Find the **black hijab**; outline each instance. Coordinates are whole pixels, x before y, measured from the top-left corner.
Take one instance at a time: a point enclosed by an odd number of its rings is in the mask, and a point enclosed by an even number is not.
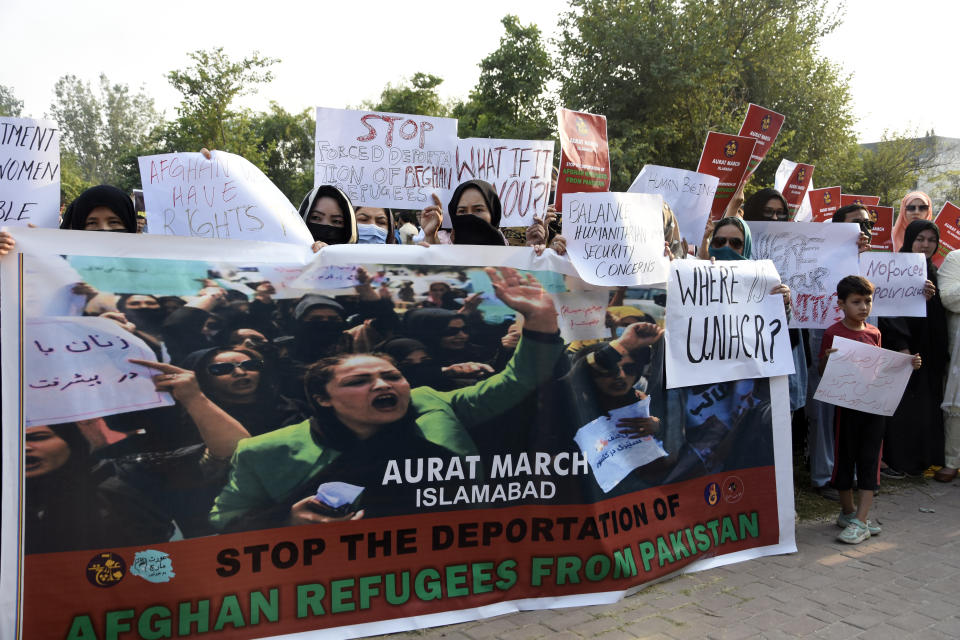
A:
[[[746,200],[743,206],[744,215],[743,218],[748,221],[773,221],[773,219],[764,217],[763,210],[770,199],[777,199],[783,204],[785,211],[789,214],[790,209],[781,193],[775,189],[771,188],[765,188],[756,192]]]
[[[454,244],[466,244],[502,246],[506,244],[503,236],[499,229],[502,212],[501,202],[495,188],[489,183],[482,180],[470,180],[459,185],[455,190],[448,205],[448,210],[454,232],[453,239]],[[485,202],[491,218],[489,223],[476,216],[457,215],[456,210],[463,195],[467,189],[475,189],[479,191]]]
[[[60,227],[62,229],[84,230],[87,217],[97,207],[107,207],[122,220],[127,233],[137,233],[137,217],[131,198],[119,188],[108,185],[99,185],[88,189],[81,193],[67,208],[63,215]]]
[[[311,190],[303,199],[298,210],[315,241],[322,241],[328,244],[356,244],[358,235],[355,211],[351,202],[343,191],[332,185],[322,185]],[[337,202],[344,218],[344,227],[339,227],[309,222],[309,214],[315,203],[320,197],[329,197]]]

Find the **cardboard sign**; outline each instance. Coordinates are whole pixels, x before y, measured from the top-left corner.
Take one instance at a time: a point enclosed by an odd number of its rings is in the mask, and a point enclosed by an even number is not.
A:
[[[892,235],[893,219],[893,207],[889,207],[877,205],[867,205],[869,215],[874,224],[871,234],[871,238],[870,247],[872,251],[893,251]]]
[[[836,285],[844,276],[859,274],[859,267],[857,243],[860,233],[860,225],[849,223],[835,223],[828,225],[809,222],[750,222],[753,244],[752,258],[756,260],[767,259],[772,260],[783,282],[791,288],[793,317],[790,324],[792,328],[826,328],[843,317],[836,303]]]
[[[606,121],[606,116],[558,108],[557,113],[561,152],[559,175],[556,188],[555,207],[558,212],[564,212],[562,199],[565,194],[572,193],[601,192],[609,190],[610,180],[610,168]]]
[[[926,317],[926,299],[922,293],[927,279],[926,259],[924,255],[919,253],[909,253],[865,252],[860,255],[860,274],[874,284],[872,315],[879,317],[896,317],[901,316]]]
[[[835,186],[816,189],[809,189],[807,193],[812,209],[812,222],[830,222],[835,211],[840,207],[841,195],[841,187]]]
[[[745,176],[757,140],[751,137],[737,136],[709,131],[698,165],[697,172],[718,177],[719,181],[711,211],[711,220],[717,220],[722,216],[728,203]]]
[[[833,347],[839,350],[830,355],[822,378],[813,398],[829,404],[869,413],[887,416],[893,415],[900,402],[912,372],[912,355],[892,351],[841,337],[833,337]]]
[[[689,246],[700,246],[719,182],[718,177],[686,170],[654,165],[645,165],[627,191],[631,193],[659,194],[673,211],[676,217],[682,237],[686,239]]]
[[[782,295],[768,294],[781,281],[770,260],[716,261],[676,260],[671,262],[665,322],[667,388],[795,373]]]
[[[210,160],[195,152],[138,157],[149,234],[229,239],[262,240],[308,245],[314,241],[296,209],[283,194],[256,166],[240,156],[220,151],[212,151]]]
[[[450,118],[317,107],[316,121],[314,186],[329,184],[336,186],[345,192],[355,207],[364,206],[410,209],[420,209],[432,203],[432,194],[436,193],[445,207],[454,186],[454,158],[457,145],[457,120]]]
[[[775,140],[785,120],[785,116],[764,107],[750,103],[740,130],[739,135],[754,138],[757,142],[752,153],[747,170],[746,177],[753,174],[760,162],[764,159]]]
[[[530,226],[535,216],[543,218],[550,197],[554,145],[552,141],[505,140],[480,138],[467,138],[458,141],[455,157],[455,185],[474,179],[479,179],[490,183],[498,193],[502,208],[501,227]]]
[[[841,195],[840,204],[841,208],[853,204],[860,204],[866,206],[875,206],[879,204],[879,196],[861,195],[850,194],[842,193]]]
[[[562,223],[563,234],[567,240],[567,253],[582,279],[594,285],[622,285],[626,286],[662,283],[666,281],[668,260],[664,255],[664,243],[662,209],[662,198],[658,195],[626,193],[578,193],[568,195],[566,209]]]
[[[944,205],[936,217],[934,221],[940,231],[940,242],[937,250],[931,259],[938,268],[946,257],[952,250],[960,249],[960,208],[948,201]]]
[[[59,228],[60,182],[59,127],[54,121],[9,117],[0,117],[0,225],[13,226],[25,226],[32,224],[38,227]]]
[[[786,201],[791,220],[796,219],[799,210],[804,201],[808,188],[811,184],[815,166],[809,164],[792,162],[784,158],[778,168],[775,180],[775,188],[780,191]]]

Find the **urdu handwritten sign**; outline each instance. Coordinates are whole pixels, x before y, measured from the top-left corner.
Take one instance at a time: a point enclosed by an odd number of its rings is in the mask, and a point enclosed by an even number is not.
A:
[[[904,354],[840,337],[834,337],[833,346],[838,350],[830,355],[819,385],[813,398],[829,404],[869,413],[888,416],[893,415],[902,398],[913,369],[911,354]]]

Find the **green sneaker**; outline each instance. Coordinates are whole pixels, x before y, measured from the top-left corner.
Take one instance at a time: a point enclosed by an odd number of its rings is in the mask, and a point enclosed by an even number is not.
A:
[[[883,531],[880,525],[868,519],[866,522],[867,527],[870,533],[871,537],[879,535]]]
[[[849,544],[858,544],[870,538],[871,534],[869,529],[866,524],[853,517],[849,525],[838,535],[837,539],[842,542]]]
[[[836,519],[837,526],[844,529],[848,527],[852,521],[856,520],[855,512],[848,514],[841,512]],[[882,531],[881,526],[871,520],[867,520],[866,525],[872,537],[873,536],[878,536]]]

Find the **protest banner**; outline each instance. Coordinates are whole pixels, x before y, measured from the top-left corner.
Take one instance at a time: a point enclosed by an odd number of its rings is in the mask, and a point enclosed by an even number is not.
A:
[[[859,274],[857,241],[860,234],[860,225],[849,223],[824,224],[809,222],[749,222],[753,243],[752,257],[756,260],[768,259],[772,260],[783,282],[791,288],[793,317],[790,325],[794,328],[826,328],[843,317],[836,303],[836,285],[844,276]]]
[[[926,317],[926,299],[923,293],[924,285],[927,279],[926,258],[922,253],[906,253],[866,252],[859,255],[860,274],[871,282],[875,287],[871,315],[879,317],[896,317],[900,316],[919,317]]]
[[[230,239],[263,240],[310,245],[313,240],[303,220],[281,191],[255,166],[243,157],[220,151],[212,151],[210,159],[197,152],[165,154],[138,158],[149,234]]]
[[[697,172],[718,177],[718,184],[712,206],[710,220],[717,220],[722,216],[727,205],[746,174],[747,167],[757,142],[755,138],[725,134],[709,131],[698,165]]]
[[[316,119],[314,187],[327,184],[336,186],[346,193],[355,207],[364,206],[411,209],[420,209],[432,203],[432,194],[436,193],[445,207],[455,185],[453,178],[455,172],[454,159],[457,146],[457,120],[452,118],[317,107]]]
[[[782,295],[769,295],[770,290],[781,282],[771,260],[722,261],[677,260],[671,262],[668,285],[665,339],[667,388],[789,374],[795,373]]]
[[[940,232],[940,242],[937,250],[931,259],[938,268],[946,257],[952,250],[960,249],[960,208],[948,201],[943,206],[934,221]]]
[[[836,186],[808,190],[808,196],[812,209],[812,222],[830,222],[835,211],[840,207],[841,195],[841,187]]]
[[[867,207],[870,218],[874,225],[871,231],[871,236],[870,247],[872,251],[893,251],[892,235],[893,219],[893,207],[889,207],[877,205],[868,205]]]
[[[60,154],[58,125],[54,121],[11,117],[0,117],[0,225],[15,226],[59,227],[60,195]]]
[[[806,198],[808,189],[811,184],[815,166],[809,164],[797,163],[784,159],[779,166],[775,178],[775,189],[779,190],[786,201],[791,220],[797,219],[801,206],[805,201],[809,207],[809,202]]]
[[[606,116],[557,108],[557,114],[561,153],[555,196],[555,207],[558,212],[564,212],[562,200],[565,194],[575,193],[608,191],[611,181]]]
[[[785,116],[759,105],[749,103],[743,123],[739,132],[740,136],[754,138],[757,143],[752,151],[745,178],[753,174],[760,162],[764,159],[775,140],[785,120]]]
[[[398,298],[408,275],[448,283],[491,282],[484,292],[527,320],[516,347],[479,383],[441,376],[446,392],[421,384],[429,370],[358,353],[315,374],[344,376],[364,366],[382,367],[373,400],[312,376],[301,407],[284,403],[288,360],[307,364],[324,350],[314,331],[296,331],[312,308],[272,307],[286,328],[259,351],[235,347],[178,358],[199,335],[187,332],[162,340],[172,359],[157,384],[179,384],[183,393],[174,409],[109,415],[105,425],[123,438],[93,452],[123,472],[113,476],[95,475],[87,468],[85,433],[73,422],[24,428],[23,375],[44,353],[31,349],[23,324],[48,318],[21,317],[23,291],[45,283],[19,279],[27,248],[41,256],[63,253],[168,260],[203,254],[211,270],[255,264],[308,264],[313,255],[289,245],[150,236],[133,245],[121,234],[78,233],[65,245],[61,232],[15,228],[16,249],[0,263],[4,393],[0,636],[12,638],[82,638],[216,635],[238,639],[311,633],[313,637],[356,637],[441,625],[520,610],[614,602],[635,587],[673,574],[795,549],[788,392],[785,377],[664,389],[662,338],[620,337],[626,351],[613,378],[588,363],[604,342],[571,358],[556,332],[556,306],[539,282],[567,282],[565,261],[524,248],[333,246],[313,259],[329,266],[361,265],[368,274],[387,274],[389,298],[365,308],[354,286],[335,298],[345,313],[403,311],[394,335],[423,343],[430,350],[463,334],[446,331],[454,311],[428,307],[429,297]],[[507,326],[474,316],[472,358],[497,353]],[[620,432],[645,412],[659,419],[657,432],[641,447]],[[354,410],[380,416],[369,437],[359,441],[347,424]],[[575,435],[605,414],[608,399],[623,410],[580,445]],[[255,436],[239,440],[228,419],[204,420],[215,407],[228,412]],[[237,411],[221,390],[256,396],[256,411]],[[347,515],[327,522],[299,525],[311,509]],[[611,454],[598,463],[603,479],[590,466],[587,454],[600,448]],[[43,438],[61,453],[55,462],[37,448]],[[250,328],[260,311],[250,308],[237,326]],[[230,464],[221,461],[225,441],[237,450]],[[645,394],[632,388],[644,376]]]
[[[668,260],[664,255],[664,242],[662,210],[663,200],[658,194],[608,193],[569,193],[562,223],[563,233],[567,240],[567,252],[580,277],[591,284],[604,286],[654,284],[666,282]]]
[[[479,179],[490,183],[498,193],[502,208],[501,227],[529,226],[533,221],[533,216],[544,217],[550,197],[554,142],[548,141],[509,140],[480,138],[458,139],[454,164],[456,172],[454,186],[472,179]]]
[[[843,207],[853,204],[858,204],[866,206],[874,206],[879,205],[879,196],[861,195],[841,193],[840,206]]]
[[[829,404],[874,414],[892,416],[901,400],[913,370],[912,356],[841,337],[834,337],[832,346],[838,350],[830,354],[822,377],[813,398]]]
[[[719,182],[716,176],[686,170],[646,164],[626,192],[633,193],[659,194],[673,211],[676,217],[682,237],[686,239],[689,246],[700,246]]]

